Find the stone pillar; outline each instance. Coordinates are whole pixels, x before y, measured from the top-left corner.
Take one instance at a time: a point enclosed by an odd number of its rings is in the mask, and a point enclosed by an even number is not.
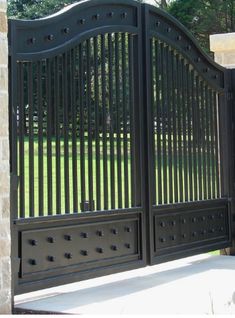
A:
[[[6,8],[7,4],[6,0],[0,0],[0,314],[10,314],[12,305],[11,282],[11,266],[10,253],[11,247],[10,224],[10,188],[9,165],[9,143],[8,120],[8,52],[7,29],[7,25]]]
[[[210,38],[210,50],[215,53],[214,54],[214,58],[217,63],[227,68],[235,68],[235,33],[226,33],[224,34],[219,34],[211,35]]]

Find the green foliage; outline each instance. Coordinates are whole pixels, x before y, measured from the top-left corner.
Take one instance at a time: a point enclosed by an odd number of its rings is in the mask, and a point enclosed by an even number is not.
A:
[[[234,32],[235,30],[235,0],[175,0],[171,2],[167,8],[167,11],[177,19],[191,31],[198,40],[202,47],[207,51],[209,51],[209,35],[217,33]]]
[[[12,18],[25,19],[36,19],[44,17],[52,14],[57,12],[66,6],[73,3],[78,2],[78,0],[8,0],[8,16]]]

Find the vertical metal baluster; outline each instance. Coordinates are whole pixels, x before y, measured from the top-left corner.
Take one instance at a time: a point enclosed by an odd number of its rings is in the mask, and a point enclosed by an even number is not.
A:
[[[202,163],[201,152],[202,142],[202,138],[201,133],[202,135],[201,129],[202,129],[201,125],[202,119],[201,109],[200,104],[201,106],[201,102],[200,100],[202,95],[200,87],[199,78],[197,75],[196,80],[196,97],[197,117],[197,140],[198,164],[198,199],[202,201]]]
[[[101,190],[100,173],[100,143],[99,130],[100,122],[99,117],[100,119],[99,104],[99,95],[98,70],[98,41],[97,37],[94,37],[94,80],[95,100],[95,125],[96,129],[95,132],[95,136],[96,142],[95,140],[96,158],[96,209],[99,210],[101,209],[101,193],[100,188]]]
[[[184,59],[181,59],[182,77],[182,109],[181,107],[182,113],[182,129],[183,149],[183,153],[182,151],[183,158],[182,162],[183,162],[184,188],[183,186],[184,191],[184,201],[188,202],[188,171],[187,152],[187,132],[186,128],[187,124],[187,116],[188,108],[186,96],[187,88],[185,70],[186,72],[186,66],[184,62]]]
[[[50,215],[52,214],[52,160],[51,133],[51,129],[52,111],[51,106],[52,108],[51,97],[51,61],[47,59],[46,66],[46,99],[47,119],[47,185],[47,198],[48,206],[47,214]]]
[[[121,131],[120,122],[121,116],[120,111],[121,107],[120,98],[120,54],[119,49],[120,51],[119,44],[119,33],[115,33],[115,73],[116,79],[115,77],[116,91],[116,107],[117,113],[116,111],[117,117],[117,122],[116,120],[117,126],[116,138],[117,140],[117,162],[118,182],[118,208],[122,208],[122,172],[121,159],[122,161],[121,152]]]
[[[171,75],[173,83],[173,89],[172,104],[173,110],[172,108],[173,126],[173,147],[174,167],[174,202],[177,203],[178,201],[178,176],[177,178],[178,172],[178,168],[177,143],[177,104],[176,106],[177,100],[177,95],[176,91],[177,87],[177,82],[176,63],[176,59],[174,51],[173,50],[171,54],[172,64],[172,70]]]
[[[206,161],[207,173],[206,171],[207,179],[207,197],[205,198],[210,199],[211,197],[211,183],[210,164],[210,143],[209,139],[210,133],[210,123],[209,110],[210,106],[209,95],[209,89],[207,85],[205,87],[205,116],[206,134]]]
[[[114,95],[113,88],[113,47],[112,34],[108,34],[108,42],[109,70],[109,99],[110,119],[110,149],[110,183],[111,203],[111,209],[115,209],[115,169],[114,142],[114,110],[113,99]]]
[[[167,68],[166,61],[166,49],[163,43],[161,43],[160,46],[161,53],[162,57],[161,70],[161,75],[162,79],[161,83],[162,99],[162,132],[163,148],[162,146],[163,152],[162,165],[163,173],[163,203],[166,204],[168,203],[168,166],[167,145],[167,139],[166,141],[167,133],[167,115],[168,111],[167,98],[168,91],[167,93],[167,82],[165,74],[166,66]]]
[[[162,141],[161,143],[162,135],[162,124],[161,126],[162,120],[162,87],[161,89],[162,83],[162,75],[161,68],[163,56],[162,55],[162,51],[160,48],[160,44],[158,40],[156,40],[155,43],[155,47],[156,69],[156,77],[157,103],[156,107],[157,107],[156,111],[157,115],[157,158],[158,174],[157,178],[158,190],[158,204],[163,204],[162,187]],[[161,95],[161,100],[160,98]]]
[[[194,201],[197,201],[198,199],[198,179],[197,160],[197,146],[198,142],[197,133],[197,111],[196,100],[197,92],[195,86],[195,73],[193,69],[191,72],[191,84],[192,104],[192,134],[193,142],[192,140],[193,146],[193,179],[194,197]]]
[[[61,71],[60,64],[61,59],[59,56],[55,58],[55,88],[54,86],[55,92],[55,116],[56,138],[56,214],[61,214],[61,153],[60,138],[61,132],[60,128],[61,102]]]
[[[150,44],[150,65],[152,65],[151,69],[150,70],[150,75],[151,85],[150,83],[151,91],[151,109],[149,110],[151,113],[150,117],[152,121],[151,125],[152,129],[151,133],[152,141],[149,146],[152,147],[152,151],[153,157],[151,170],[152,174],[151,178],[152,182],[151,186],[152,186],[154,190],[152,192],[152,204],[157,204],[157,200],[158,190],[156,178],[156,161],[155,154],[157,153],[156,150],[157,135],[155,131],[156,114],[156,110],[157,106],[156,103],[155,94],[157,94],[156,89],[156,80],[155,76],[156,72],[156,62],[157,64],[155,53],[155,39],[151,39]]]
[[[218,198],[220,197],[220,172],[219,167],[220,163],[219,158],[219,142],[218,133],[219,135],[218,128],[218,108],[217,110],[218,104],[218,95],[215,91],[214,93],[213,100],[213,113],[214,131],[214,138],[215,146],[214,144],[215,150],[215,175],[216,179],[215,186],[216,184],[215,193],[215,197]]]
[[[24,66],[23,62],[22,62],[18,64],[18,81],[19,85],[18,94],[19,94],[18,98],[19,104],[19,117],[18,121],[19,125],[19,165],[20,185],[20,202],[19,207],[20,209],[19,214],[20,218],[25,218],[25,159],[25,115],[24,94],[25,90],[24,89]]]
[[[70,83],[70,88],[72,115],[72,170],[73,176],[72,174],[73,192],[73,212],[76,213],[78,212],[78,177],[77,156],[77,102],[76,97],[77,99],[76,91],[77,87],[75,78],[76,74],[76,49],[71,50],[71,62]]]
[[[89,184],[89,196],[90,210],[93,210],[93,165],[92,167],[93,162],[92,143],[92,111],[91,106],[92,108],[91,101],[91,67],[90,63],[91,59],[91,45],[90,40],[89,38],[86,42],[86,48],[87,68],[87,81],[86,100],[88,116],[88,164]]]
[[[84,211],[84,206],[86,189],[85,176],[85,153],[84,132],[84,82],[84,71],[83,50],[83,44],[79,44],[79,68],[80,72],[79,75],[80,81],[79,79],[80,103],[80,154],[80,160],[81,188],[81,202],[82,206],[81,210]],[[98,123],[97,121],[97,125],[98,127]]]
[[[188,123],[187,127],[188,131],[187,135],[188,137],[188,156],[189,180],[189,200],[193,202],[193,161],[192,156],[193,152],[192,141],[192,114],[193,100],[192,102],[193,97],[192,86],[191,87],[192,79],[192,74],[189,69],[189,64],[187,64],[186,67],[186,80],[187,90],[186,88],[187,94],[187,98],[188,118]]]
[[[43,161],[44,157],[43,152],[43,114],[42,87],[42,63],[38,61],[37,66],[37,71],[38,79],[37,77],[38,84],[37,89],[38,111],[38,188],[39,210],[39,216],[43,216],[44,214],[44,194],[43,196],[44,190],[44,176]]]
[[[122,115],[123,121],[123,136],[124,166],[124,186],[125,204],[126,209],[129,205],[129,179],[128,158],[128,152],[127,121],[127,104],[126,91],[127,87],[126,76],[127,76],[126,69],[126,34],[122,32],[122,92],[123,96],[122,97],[123,103],[123,107],[122,112],[123,110],[123,117]]]
[[[168,203],[173,203],[173,188],[172,167],[172,117],[172,104],[173,96],[172,98],[173,91],[172,86],[173,82],[171,77],[168,75],[171,74],[172,66],[171,51],[169,47],[167,47],[166,57],[167,67],[167,94],[166,99],[168,107],[167,112],[167,124],[168,128],[167,131],[168,139],[167,137],[168,147],[168,175],[168,179],[167,181],[169,190],[169,194]]]
[[[33,93],[33,64],[32,62],[28,62],[27,78],[28,82],[28,95],[29,115],[29,215],[30,217],[34,217],[34,127],[33,118],[34,114]]]
[[[216,197],[215,194],[215,168],[214,170],[215,164],[215,157],[214,138],[214,124],[213,119],[214,121],[213,112],[213,91],[211,88],[209,92],[209,96],[210,102],[209,100],[210,109],[209,107],[210,123],[210,160],[211,186],[211,197],[212,199]]]
[[[135,142],[134,135],[135,137],[134,128],[134,69],[133,64],[134,50],[133,35],[129,34],[128,37],[128,43],[129,59],[128,63],[129,71],[129,85],[130,107],[130,136],[131,158],[131,203],[132,207],[136,206],[135,191],[136,182],[135,177],[136,166],[135,155]]]
[[[106,64],[105,47],[105,35],[101,35],[101,72],[102,92],[102,120],[103,124],[102,126],[103,130],[102,133],[103,153],[103,182],[104,202],[104,209],[107,210],[108,208],[108,182],[107,163],[107,121],[106,119],[107,115],[107,111],[106,106],[107,108],[106,101],[106,72],[105,68]]]
[[[182,100],[182,95],[181,97],[182,91],[182,71],[179,54],[176,55],[177,73],[177,111],[178,131],[178,159],[179,165],[178,169],[179,183],[179,202],[183,202],[183,196],[184,192],[183,183],[183,174],[182,155],[182,124],[181,120],[182,112],[182,104],[181,106]]]
[[[68,106],[69,108],[68,101],[68,80],[69,82],[68,73],[68,53],[64,53],[63,56],[63,67],[62,71],[63,89],[63,100],[64,120],[63,124],[64,146],[64,184],[65,206],[65,213],[68,214],[70,213],[70,193],[69,174],[69,144],[68,146],[69,140],[69,119],[68,112],[69,114]]]
[[[201,131],[202,139],[202,178],[203,178],[202,182],[203,186],[202,197],[204,200],[207,199],[207,182],[206,155],[206,134],[205,111],[205,97],[206,99],[205,92],[205,87],[203,82],[200,82],[201,98],[201,121],[202,127]]]

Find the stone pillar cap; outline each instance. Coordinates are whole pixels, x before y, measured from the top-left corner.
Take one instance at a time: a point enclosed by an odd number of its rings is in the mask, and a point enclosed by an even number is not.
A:
[[[235,32],[231,33],[218,34],[210,35],[210,50],[213,52],[218,52],[222,51],[223,52],[230,51],[234,51],[235,49]]]

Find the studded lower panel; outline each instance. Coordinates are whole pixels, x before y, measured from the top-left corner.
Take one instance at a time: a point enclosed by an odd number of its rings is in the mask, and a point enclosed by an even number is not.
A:
[[[170,259],[171,254],[182,252],[193,251],[193,249],[209,250],[215,248],[223,248],[224,245],[228,246],[230,241],[229,213],[227,204],[217,204],[219,205],[204,207],[199,205],[199,207],[193,206],[177,207],[169,209],[165,208],[162,210],[155,210],[153,213],[154,251],[154,255],[156,259],[162,260],[159,256],[167,255],[168,259]]]
[[[39,280],[57,279],[62,276],[66,277],[62,283],[67,283],[66,275],[77,275],[77,280],[80,280],[79,274],[90,271],[91,275],[88,274],[86,278],[99,276],[99,270],[105,270],[111,273],[113,264],[117,267],[114,272],[120,271],[122,266],[125,265],[143,262],[143,245],[144,236],[143,221],[143,215],[141,211],[140,213],[123,213],[116,215],[79,217],[70,219],[61,220],[57,218],[42,222],[36,222],[18,225],[18,233],[20,245],[20,256],[21,262],[19,276],[19,280],[20,284],[34,283],[38,284]],[[26,291],[35,289],[29,288],[25,287]],[[92,272],[97,271],[97,274],[92,274]]]

